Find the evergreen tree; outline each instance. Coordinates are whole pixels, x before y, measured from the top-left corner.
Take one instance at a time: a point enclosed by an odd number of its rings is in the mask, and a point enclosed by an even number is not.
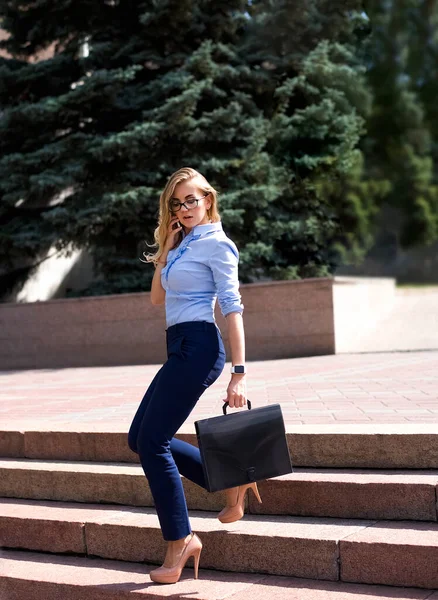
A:
[[[383,198],[384,204],[393,210],[383,210],[383,231],[391,234],[401,247],[432,243],[438,239],[438,112],[436,99],[438,95],[438,3],[434,0],[402,0],[384,2],[370,1],[366,6],[372,31],[367,48],[368,80],[374,97],[372,112],[367,123],[368,134],[364,142],[367,178],[374,181],[388,181],[388,189]],[[390,213],[390,219],[384,217]]]
[[[11,37],[2,45],[16,58],[0,60],[0,100],[3,110],[0,120],[0,223],[0,266],[3,270],[2,286],[9,289],[26,277],[30,269],[51,245],[63,250],[71,245],[91,250],[99,278],[81,294],[113,293],[148,290],[154,270],[139,262],[144,240],[151,241],[157,215],[159,194],[168,176],[177,168],[190,165],[200,170],[220,191],[220,208],[224,225],[241,250],[241,281],[252,281],[262,277],[278,279],[327,275],[339,261],[339,247],[363,245],[372,209],[364,193],[339,199],[336,190],[349,175],[349,188],[360,187],[360,154],[357,149],[368,101],[361,70],[351,51],[352,35],[360,19],[356,3],[323,0],[233,1],[229,2],[181,0],[90,3],[50,2],[20,2],[0,2],[0,18]],[[31,65],[24,59],[55,43],[54,57]]]
[[[302,1],[290,0],[261,0],[254,3],[253,34],[244,47],[254,70],[258,100],[271,124],[268,150],[277,164],[285,167],[289,174],[288,185],[280,201],[275,206],[275,211],[280,213],[285,228],[274,243],[278,260],[269,271],[269,275],[280,278],[321,276],[331,274],[339,262],[350,254],[361,256],[371,243],[370,229],[375,211],[375,201],[368,193],[374,190],[363,181],[362,165],[363,159],[358,147],[361,136],[365,133],[365,120],[370,108],[370,99],[364,76],[364,69],[354,52],[358,29],[364,25],[360,10],[360,1],[340,2],[321,0]]]
[[[222,189],[224,223],[241,224],[244,207],[234,208],[243,192],[260,194],[273,178],[269,157],[261,151],[265,139],[264,122],[249,93],[239,92],[239,77],[245,78],[245,68],[233,55],[233,44],[247,21],[245,1],[225,2],[178,0],[121,3],[116,1],[101,5],[85,2],[72,8],[70,1],[53,2],[0,2],[3,26],[11,36],[2,46],[19,58],[0,60],[0,95],[3,111],[0,123],[0,218],[2,225],[0,252],[4,288],[8,289],[26,277],[29,268],[50,246],[86,248],[92,252],[100,279],[82,293],[113,293],[148,289],[153,273],[139,261],[144,240],[151,240],[157,217],[159,194],[170,172],[184,165],[195,166]],[[32,65],[23,60],[55,42],[58,48],[53,58]],[[90,49],[81,56],[80,49],[85,44]]]

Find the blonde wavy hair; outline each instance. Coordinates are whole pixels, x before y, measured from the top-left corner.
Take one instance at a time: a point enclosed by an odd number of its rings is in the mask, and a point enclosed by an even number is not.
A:
[[[160,196],[158,225],[154,232],[155,243],[150,245],[145,242],[147,246],[158,248],[155,253],[148,254],[142,253],[146,260],[139,259],[143,262],[152,262],[156,265],[163,252],[168,230],[173,214],[169,206],[169,202],[173,195],[176,187],[180,182],[196,179],[197,186],[204,193],[209,193],[208,197],[211,201],[211,205],[207,212],[209,219],[213,222],[217,222],[221,219],[218,210],[218,192],[212,187],[204,176],[193,168],[187,167],[183,167],[172,174],[169,178]],[[174,246],[171,249],[177,248],[183,239],[182,230],[177,234]]]

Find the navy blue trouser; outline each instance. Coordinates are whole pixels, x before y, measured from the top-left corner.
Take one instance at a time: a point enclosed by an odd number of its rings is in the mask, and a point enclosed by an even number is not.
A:
[[[186,502],[180,474],[206,489],[199,448],[173,437],[190,414],[202,394],[221,374],[225,365],[226,353],[220,332],[214,323],[203,321],[188,321],[171,326],[166,330],[167,360],[154,377],[143,398],[132,422],[128,436],[129,447],[138,454],[153,497],[164,540],[169,541],[183,538],[191,532]]]

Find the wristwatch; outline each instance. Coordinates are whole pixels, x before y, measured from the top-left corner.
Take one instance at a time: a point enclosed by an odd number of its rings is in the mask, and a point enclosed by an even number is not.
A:
[[[231,366],[230,372],[233,373],[240,374],[244,374],[247,372],[245,366],[246,365],[233,365],[235,366]]]

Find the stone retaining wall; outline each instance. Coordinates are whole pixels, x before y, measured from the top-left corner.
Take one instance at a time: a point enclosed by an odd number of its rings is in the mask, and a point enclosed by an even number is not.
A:
[[[153,306],[150,301],[150,292],[53,300],[42,302],[0,304],[0,370],[160,363],[166,361],[164,306]],[[244,319],[247,361],[330,354],[335,353],[335,338],[333,300],[333,278],[241,284],[240,289],[244,306]],[[223,336],[227,354],[227,361],[231,360],[226,321],[216,305],[216,319]]]

